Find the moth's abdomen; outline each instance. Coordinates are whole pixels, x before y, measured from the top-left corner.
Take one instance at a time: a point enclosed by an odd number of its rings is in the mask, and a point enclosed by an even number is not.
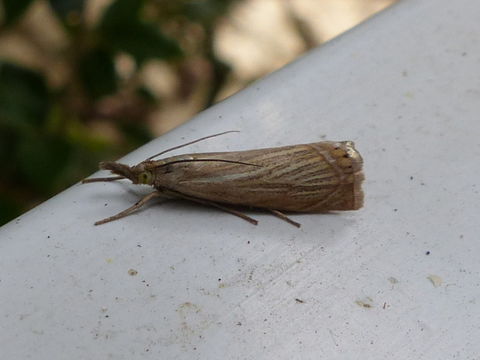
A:
[[[362,159],[352,142],[322,142],[310,144],[237,152],[197,154],[184,155],[162,160],[165,163],[182,159],[220,159],[237,161],[253,165],[237,164],[207,161],[201,161],[177,163],[164,167],[161,174],[157,172],[155,185],[160,188],[167,188],[191,196],[215,202],[298,212],[321,212],[333,210],[355,210],[363,206],[363,195],[361,184],[363,180]]]

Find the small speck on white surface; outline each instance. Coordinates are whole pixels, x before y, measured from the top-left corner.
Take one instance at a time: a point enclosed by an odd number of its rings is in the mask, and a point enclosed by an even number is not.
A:
[[[439,287],[443,284],[443,280],[440,276],[432,274],[427,277],[433,285],[435,287]]]

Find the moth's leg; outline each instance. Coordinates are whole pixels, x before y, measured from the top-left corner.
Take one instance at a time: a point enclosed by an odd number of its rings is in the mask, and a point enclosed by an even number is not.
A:
[[[281,212],[277,210],[269,209],[269,210],[272,214],[289,223],[299,228],[300,228],[301,224],[294,221]]]
[[[96,222],[95,221],[95,225],[99,225],[107,223],[124,217],[130,214],[140,208],[144,205],[150,200],[157,197],[165,197],[164,194],[158,191],[154,191],[141,199],[132,206],[129,208],[115,215]]]
[[[208,205],[219,209],[239,217],[251,223],[252,224],[257,225],[258,221],[238,211],[224,206],[217,203],[201,199],[199,199],[175,192],[175,197],[180,198],[187,200],[205,205]]]
[[[123,176],[115,176],[113,177],[95,178],[86,179],[82,180],[82,184],[88,183],[99,182],[107,182],[119,180],[126,178]]]
[[[238,211],[221,205],[214,202],[208,202],[208,201],[203,203],[212,206],[229,213],[239,217],[249,222],[254,225],[258,225],[258,221],[250,217],[249,216]]]

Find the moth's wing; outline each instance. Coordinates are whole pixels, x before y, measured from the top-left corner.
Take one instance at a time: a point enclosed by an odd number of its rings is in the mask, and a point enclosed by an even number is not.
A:
[[[363,161],[351,142],[322,142],[318,143],[238,152],[195,154],[190,154],[163,160],[173,162],[179,159],[219,159],[237,161],[253,165],[237,164],[209,161],[197,161],[172,164],[170,168],[166,166],[162,174],[158,174],[159,181],[156,186],[168,188],[192,196],[210,201],[289,211],[307,211],[350,210],[360,208],[364,197],[360,187],[363,177],[361,170]]]
[[[298,209],[299,211],[312,212],[320,212],[334,210],[357,210],[363,206],[364,195],[361,186],[364,179],[363,171],[363,160],[351,141],[345,142],[326,142],[307,144],[312,150],[312,160],[306,161],[304,166],[301,161],[297,164],[298,172],[294,179],[295,187],[290,194],[295,204],[308,204]]]

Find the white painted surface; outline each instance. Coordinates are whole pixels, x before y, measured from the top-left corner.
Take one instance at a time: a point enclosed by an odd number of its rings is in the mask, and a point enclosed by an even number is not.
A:
[[[127,156],[124,160],[133,164],[150,154],[187,140],[229,129],[239,129],[243,131],[191,146],[187,152],[242,149],[317,141],[325,138],[354,140],[365,159],[366,205],[362,211],[328,215],[297,215],[292,217],[303,224],[300,230],[267,214],[252,214],[261,221],[257,227],[217,210],[178,202],[154,206],[119,221],[94,228],[93,222],[128,207],[141,193],[132,186],[117,184],[77,185],[0,229],[0,334],[2,359],[381,359],[477,359],[480,352],[480,241],[479,196],[480,152],[480,44],[478,40],[480,4],[477,0],[414,0],[404,2],[202,114],[190,122]],[[442,281],[432,283],[432,274]],[[139,272],[129,276],[129,268]]]

